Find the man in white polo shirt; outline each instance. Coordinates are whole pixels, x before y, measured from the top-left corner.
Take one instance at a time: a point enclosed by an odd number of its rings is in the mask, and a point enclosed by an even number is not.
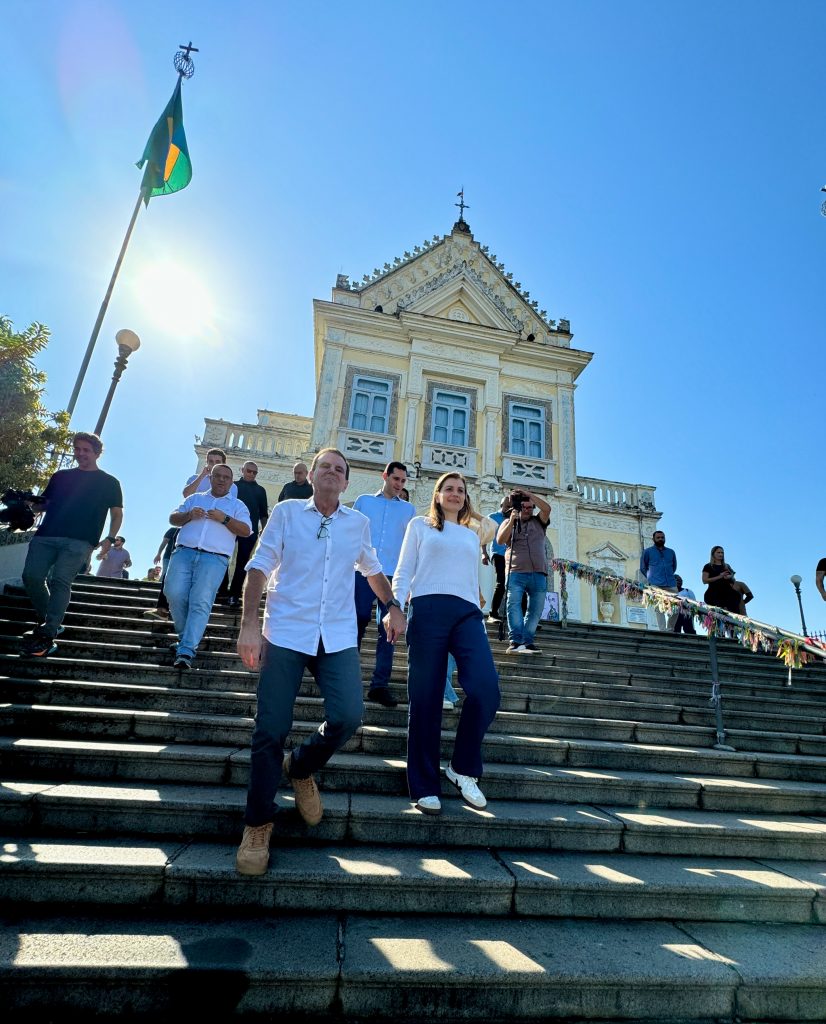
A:
[[[229,494],[234,475],[228,466],[216,465],[210,474],[211,490],[191,494],[170,516],[170,525],[180,527],[164,584],[164,589],[179,638],[174,665],[183,669],[190,669],[199,644],[205,631],[213,603],[238,537],[247,537],[251,531],[251,521],[247,507],[241,500]]]
[[[247,568],[238,651],[246,668],[261,668],[243,839],[237,854],[236,867],[240,874],[259,875],[266,871],[275,809],[274,798],[283,772],[295,791],[296,807],[307,824],[316,825],[324,812],[313,775],[345,744],[362,722],[363,702],[352,569],[362,571],[380,602],[388,608],[387,634],[390,644],[405,631],[406,622],[372,545],[368,518],[339,502],[349,478],[349,463],[337,449],[324,449],[316,455],[309,473],[314,495],[308,499],[289,499],[276,504]],[[305,668],[310,669],[323,696],[325,722],[282,760],[284,744],[292,724],[294,705]],[[263,633],[259,617],[260,599],[269,578]]]

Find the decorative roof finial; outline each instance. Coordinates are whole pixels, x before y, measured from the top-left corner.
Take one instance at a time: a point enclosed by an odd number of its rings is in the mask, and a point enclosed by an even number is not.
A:
[[[192,77],[195,69],[194,62],[190,56],[191,52],[199,52],[199,49],[193,46],[191,41],[187,44],[179,44],[180,48],[176,54],[174,60],[174,65],[180,77],[188,79]]]
[[[462,186],[461,190],[456,194],[460,199],[460,203],[454,205],[460,208],[460,216],[459,221],[460,223],[464,222],[464,209],[470,209],[469,205],[465,204],[464,199],[464,187]]]

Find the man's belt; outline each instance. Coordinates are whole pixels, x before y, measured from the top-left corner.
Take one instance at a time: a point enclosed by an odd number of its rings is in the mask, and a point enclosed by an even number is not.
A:
[[[229,559],[230,555],[225,553],[212,551],[198,547],[194,547],[180,544],[182,545],[176,545],[176,550],[179,548],[183,548],[194,551],[216,555],[220,557],[225,557]]]

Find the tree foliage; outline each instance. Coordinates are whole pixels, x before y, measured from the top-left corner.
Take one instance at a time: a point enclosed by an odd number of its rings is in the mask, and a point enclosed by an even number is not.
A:
[[[61,453],[71,450],[71,433],[68,428],[69,415],[63,411],[52,415],[43,405],[42,398],[47,376],[35,366],[34,359],[47,345],[50,335],[48,328],[36,322],[17,334],[10,318],[0,316],[0,494],[8,488],[35,489],[42,487],[57,466]]]

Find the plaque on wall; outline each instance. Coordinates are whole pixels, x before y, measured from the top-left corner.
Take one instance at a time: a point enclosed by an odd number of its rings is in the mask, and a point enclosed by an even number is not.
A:
[[[646,608],[640,607],[627,607],[626,614],[626,618],[629,623],[646,624],[648,621]]]

